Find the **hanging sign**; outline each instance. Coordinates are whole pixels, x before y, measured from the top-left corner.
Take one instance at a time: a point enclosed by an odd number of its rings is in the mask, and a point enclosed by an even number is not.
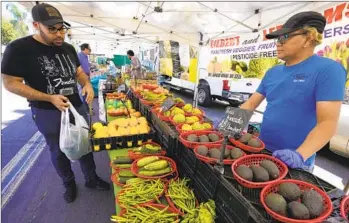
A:
[[[172,99],[171,97],[168,97],[161,106],[161,111],[164,112],[168,111],[170,109],[176,104]]]
[[[226,135],[232,136],[236,134],[241,133],[247,125],[253,114],[253,113],[254,112],[238,108],[228,107],[227,108],[225,112],[226,115],[224,119],[219,123],[218,128],[218,129]]]

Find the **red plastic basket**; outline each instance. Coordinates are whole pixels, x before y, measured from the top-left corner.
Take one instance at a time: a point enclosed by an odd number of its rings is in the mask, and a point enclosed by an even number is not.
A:
[[[287,223],[318,223],[322,222],[328,218],[332,212],[333,208],[331,200],[329,196],[324,191],[313,185],[309,183],[303,181],[295,180],[287,179],[289,180],[282,180],[272,184],[270,184],[264,188],[262,190],[260,194],[260,200],[262,204],[262,205],[270,216],[279,221]],[[317,192],[323,197],[324,209],[323,213],[317,218],[313,219],[305,220],[299,220],[286,217],[279,214],[273,211],[266,205],[265,201],[266,197],[268,194],[278,192],[279,185],[282,183],[287,183],[285,182],[293,183],[297,184],[300,188],[302,192],[303,191],[309,189],[315,190]]]
[[[142,87],[143,89],[147,89],[152,91],[158,88],[158,86],[149,85],[145,84],[143,84]]]
[[[118,176],[118,172],[119,173],[117,170],[117,172],[111,175],[111,181],[118,186],[123,187],[126,185],[121,183],[118,181],[119,174]]]
[[[169,164],[172,170],[170,173],[165,174],[157,176],[145,176],[138,174],[139,167],[138,169],[137,164],[137,163],[139,159],[136,160],[132,163],[131,170],[134,175],[140,178],[149,179],[155,179],[164,178],[175,174],[179,172],[177,172],[177,167],[175,161],[167,157],[163,156],[158,156],[159,158],[159,160],[164,160],[168,161]],[[178,177],[178,174],[174,176]]]
[[[194,153],[196,154],[197,158],[203,161],[204,162],[211,164],[216,164],[218,161],[218,159],[204,156],[199,154],[198,151],[197,152],[199,146],[196,146],[194,149]],[[221,144],[216,144],[206,145],[204,144],[209,150],[215,148],[219,148],[223,145]],[[233,164],[234,161],[238,159],[223,159],[223,163],[227,165],[232,164]],[[230,150],[234,148],[234,146],[230,146],[228,145],[227,144],[226,149]],[[246,156],[246,153],[243,152],[243,156]]]
[[[170,116],[170,119],[169,117],[171,124],[172,122],[172,125],[176,126],[182,124],[187,124],[185,123],[176,123],[173,119],[174,116]],[[197,116],[195,117],[198,117],[199,121],[198,119],[198,122],[202,122],[203,121],[203,117]],[[186,117],[188,117],[187,115]]]
[[[179,208],[176,207],[176,206],[170,197],[169,195],[168,197],[168,187],[167,185],[165,192],[165,196],[168,203],[170,207],[174,209],[176,212],[177,213],[182,216],[186,215],[184,214],[186,213],[181,212]],[[197,199],[195,199],[196,201],[196,207],[199,207],[199,203]]]
[[[156,208],[160,210],[162,210],[166,208],[168,206],[161,204],[147,203],[149,204],[141,204],[137,206],[140,207],[151,207]],[[169,205],[169,208],[167,210],[168,213],[172,213],[179,214],[177,210]],[[119,214],[120,217],[124,217],[123,216],[127,211],[127,210],[123,208],[123,210],[122,208]],[[176,220],[180,219],[179,218],[178,219],[179,215]]]
[[[159,109],[161,108],[158,106],[154,106],[151,110],[152,113],[156,114],[160,113]]]
[[[181,134],[180,133],[179,139],[182,143],[185,146],[189,148],[194,149],[196,146],[201,145],[206,145],[216,144],[220,144],[223,142],[224,138],[222,134],[222,133],[215,131],[188,131],[190,132],[185,132]],[[191,142],[187,141],[187,137],[191,134],[194,134],[198,136],[205,135],[211,134],[209,133],[214,133],[218,135],[220,138],[221,139],[215,142],[202,143],[198,142]]]
[[[286,177],[286,176],[288,172],[288,167],[281,161],[280,160],[268,155],[260,154],[254,154],[250,155],[247,155],[240,158],[234,161],[231,168],[235,179],[242,185],[245,187],[250,188],[262,188],[270,184],[276,183]],[[246,166],[254,165],[258,165],[264,160],[268,160],[273,162],[278,168],[280,172],[280,174],[278,178],[270,181],[264,182],[254,182],[246,180],[239,176],[236,172],[236,168],[241,165],[248,165]]]
[[[164,156],[166,155],[166,151],[162,149],[160,153],[148,153],[138,154],[131,150],[128,151],[128,156],[132,159],[134,160],[142,158],[148,156]],[[143,146],[147,144],[150,144],[161,148],[162,147],[158,144],[153,142],[146,142],[141,145],[142,146]]]
[[[164,116],[164,113],[162,112],[160,112],[156,115],[158,115],[159,119],[165,122],[172,122],[170,120],[170,116]]]
[[[342,217],[349,221],[349,220],[347,216],[349,212],[349,195],[348,195],[344,197],[341,202],[340,209]]]
[[[163,195],[167,187],[167,182],[164,182],[164,188],[162,192],[155,198],[152,199],[147,202],[139,204],[138,205],[150,204],[157,200],[159,200]],[[119,199],[120,195],[124,193],[124,189],[122,189],[122,191],[121,189],[116,197],[116,204],[122,208],[124,208],[124,204],[123,206],[119,201]],[[127,187],[126,185],[125,189]]]
[[[260,143],[261,141],[261,147],[258,148],[247,145],[237,140],[234,140],[236,139],[230,137],[229,140],[231,143],[240,148],[246,151],[253,153],[258,153],[262,151],[265,147],[265,145],[263,141],[262,141],[257,137],[253,135],[252,134],[252,138],[254,138],[258,140]],[[241,134],[246,134],[245,132]]]
[[[142,99],[140,99],[141,103],[144,103],[142,104],[150,106],[154,104],[154,102]]]

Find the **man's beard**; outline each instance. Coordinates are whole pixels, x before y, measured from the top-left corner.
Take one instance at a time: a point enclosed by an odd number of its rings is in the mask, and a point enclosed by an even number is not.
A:
[[[40,28],[40,34],[41,38],[45,41],[47,45],[52,46],[61,46],[61,44],[57,45],[57,43],[56,45],[54,41],[59,39],[60,40],[63,42],[65,40],[62,38],[57,38],[53,40],[51,40]]]

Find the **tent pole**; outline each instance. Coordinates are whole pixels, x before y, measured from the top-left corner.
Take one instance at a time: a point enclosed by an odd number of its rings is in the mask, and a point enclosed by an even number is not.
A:
[[[200,56],[203,43],[203,35],[200,31],[199,36],[200,34],[200,39],[198,51],[197,56],[197,66],[196,81],[194,89],[194,96],[193,103],[193,107],[197,107],[198,105],[198,90],[200,75]]]

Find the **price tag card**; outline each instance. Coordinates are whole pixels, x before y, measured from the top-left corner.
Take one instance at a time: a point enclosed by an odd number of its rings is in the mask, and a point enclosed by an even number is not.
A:
[[[246,110],[238,108],[231,107],[227,107],[225,113],[225,118],[219,123],[218,128],[223,134],[228,136],[232,136],[238,133],[241,133],[247,125],[253,114],[253,112],[251,111]]]
[[[168,97],[161,106],[162,113],[163,112],[165,112],[172,108],[176,103],[173,101],[171,97]]]
[[[124,84],[121,84],[118,88],[117,92],[120,93],[123,91],[124,93],[126,90],[126,88]]]

